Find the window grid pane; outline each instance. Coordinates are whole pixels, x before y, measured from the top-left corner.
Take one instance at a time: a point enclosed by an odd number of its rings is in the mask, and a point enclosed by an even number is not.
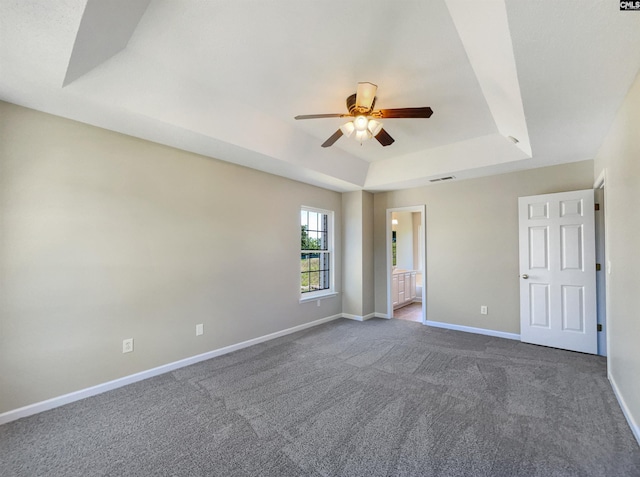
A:
[[[301,292],[303,293],[330,289],[330,254],[327,252],[319,252],[317,253],[301,253]]]
[[[301,250],[320,250],[329,251],[329,245],[328,214],[325,214],[309,212],[305,218],[305,212],[303,211],[301,215]]]
[[[317,211],[301,209],[300,221],[301,229],[301,293],[319,291],[331,289],[330,270],[331,266],[329,225],[329,214]]]

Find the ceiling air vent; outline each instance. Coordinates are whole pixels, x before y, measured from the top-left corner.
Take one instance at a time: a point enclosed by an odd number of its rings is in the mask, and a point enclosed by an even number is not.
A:
[[[455,176],[446,176],[439,178],[431,179],[430,182],[435,182],[446,181],[455,179]]]

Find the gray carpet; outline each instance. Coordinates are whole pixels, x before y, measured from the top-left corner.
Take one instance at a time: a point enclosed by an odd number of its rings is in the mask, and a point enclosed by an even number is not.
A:
[[[362,323],[340,320],[262,344],[8,424],[0,427],[0,476],[26,476],[404,476],[640,476],[640,450],[620,410],[606,377],[606,362],[604,358],[534,346],[503,339],[430,328],[417,323],[378,319]]]

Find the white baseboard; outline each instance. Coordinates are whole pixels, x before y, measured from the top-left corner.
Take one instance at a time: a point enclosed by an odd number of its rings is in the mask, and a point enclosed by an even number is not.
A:
[[[640,446],[640,427],[635,421],[624,399],[620,393],[616,383],[612,375],[608,372],[608,378],[615,395],[628,424],[629,425],[634,436]]]
[[[498,331],[487,329],[452,324],[440,322],[431,321],[427,320],[425,324],[429,326],[440,328],[448,329],[473,333],[515,340],[520,340],[520,335],[518,334]]]
[[[376,313],[371,313],[363,316],[344,313],[342,313],[341,317],[348,319],[359,321],[365,321],[370,319],[376,317]]]
[[[385,313],[380,313],[376,312],[375,314],[374,312],[374,317],[378,318],[389,319],[390,319],[389,315]]]
[[[200,362],[270,340],[341,318],[343,314],[337,314],[307,323],[228,346],[170,363],[117,379],[26,406],[0,414],[0,425],[25,417],[29,416],[108,391]]]

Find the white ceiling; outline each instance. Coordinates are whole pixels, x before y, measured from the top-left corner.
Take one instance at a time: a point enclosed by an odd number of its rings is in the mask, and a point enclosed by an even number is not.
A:
[[[593,158],[640,66],[640,12],[620,12],[615,0],[403,0],[245,1],[133,0],[0,0],[0,99],[61,116],[335,190],[387,190],[428,184],[430,179],[452,174],[461,179]],[[383,126],[397,141],[385,149],[374,140],[361,144],[344,137],[329,149],[319,147],[344,121],[338,118],[297,121],[292,118],[299,114],[346,112],[345,100],[362,80],[378,84],[377,108],[429,106],[435,111],[431,119],[386,119]],[[520,140],[515,145],[507,136]]]

